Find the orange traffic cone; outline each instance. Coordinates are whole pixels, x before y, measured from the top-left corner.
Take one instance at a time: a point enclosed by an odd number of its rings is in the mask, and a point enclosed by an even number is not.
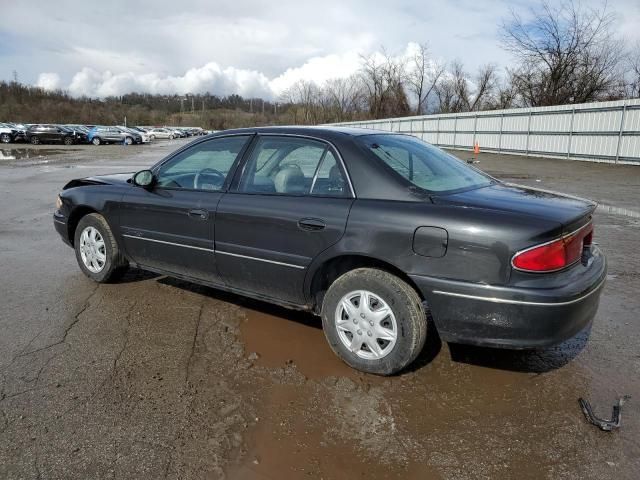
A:
[[[474,149],[473,150],[475,155],[478,155],[480,151],[480,148],[479,143],[477,140],[474,145]]]

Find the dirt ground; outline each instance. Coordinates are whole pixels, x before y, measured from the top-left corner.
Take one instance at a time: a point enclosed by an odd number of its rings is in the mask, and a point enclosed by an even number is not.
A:
[[[388,379],[352,371],[334,356],[324,340],[319,319],[166,277],[133,270],[118,284],[97,286],[81,274],[71,249],[62,243],[54,230],[51,219],[56,193],[68,179],[94,174],[136,170],[152,164],[184,142],[176,141],[144,146],[28,147],[17,145],[0,149],[0,478],[79,479],[109,478],[348,479],[467,479],[471,478],[636,479],[640,477],[640,223],[640,167],[481,154],[479,167],[504,180],[589,197],[602,203],[595,216],[596,238],[609,259],[609,276],[593,328],[554,348],[530,352],[503,351],[443,344],[432,333],[424,352],[410,370]],[[588,398],[600,416],[609,417],[614,399],[624,394],[633,396],[623,408],[622,429],[608,434],[585,422],[577,398]],[[472,154],[457,152],[465,160]]]

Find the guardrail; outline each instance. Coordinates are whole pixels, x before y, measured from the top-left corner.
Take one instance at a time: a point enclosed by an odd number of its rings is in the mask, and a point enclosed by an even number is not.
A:
[[[481,151],[616,163],[640,164],[640,99],[557,106],[418,116],[366,121],[344,122],[336,125],[353,126],[412,134],[432,144],[451,149],[472,150],[478,141]]]

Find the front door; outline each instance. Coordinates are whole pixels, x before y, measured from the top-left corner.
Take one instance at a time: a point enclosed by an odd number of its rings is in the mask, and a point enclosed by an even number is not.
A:
[[[336,152],[326,143],[313,139],[291,136],[259,135],[237,183],[222,198],[217,209],[215,247],[219,272],[228,285],[249,292],[297,304],[304,303],[303,284],[308,266],[316,256],[339,240],[343,235],[353,196]]]
[[[232,172],[249,137],[248,135],[216,138],[200,142],[178,153],[154,169],[155,185],[150,189],[132,186],[123,199],[120,215],[122,241],[128,256],[140,265],[214,283],[220,283],[215,263],[214,246],[214,225],[217,206],[227,182],[228,177]]]

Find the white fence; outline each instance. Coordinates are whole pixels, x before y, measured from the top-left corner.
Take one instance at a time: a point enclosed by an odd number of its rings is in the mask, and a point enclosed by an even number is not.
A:
[[[527,108],[451,114],[430,115],[344,123],[338,124],[412,134],[430,143],[447,148],[469,150],[478,142],[482,151],[617,163],[640,164],[640,99],[547,107]]]

